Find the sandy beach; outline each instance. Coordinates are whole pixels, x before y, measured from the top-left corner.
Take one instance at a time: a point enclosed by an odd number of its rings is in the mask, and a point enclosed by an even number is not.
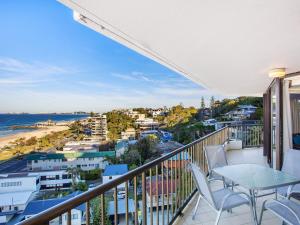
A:
[[[3,137],[0,137],[0,148],[1,148],[7,145],[10,145],[10,142],[12,142],[16,140],[16,139],[23,138],[28,139],[35,136],[37,138],[39,138],[51,133],[52,132],[56,132],[66,130],[70,128],[67,126],[59,126],[55,125],[57,126],[49,126],[49,127],[36,130],[28,132],[20,133]]]

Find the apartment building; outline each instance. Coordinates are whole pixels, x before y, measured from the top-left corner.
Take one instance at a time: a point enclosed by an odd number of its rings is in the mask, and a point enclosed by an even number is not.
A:
[[[106,141],[107,139],[107,132],[108,134],[107,127],[107,119],[106,115],[100,114],[98,114],[92,117],[91,118],[91,133],[92,137],[93,137],[99,140],[100,141]]]
[[[11,220],[14,215],[25,209],[29,201],[33,198],[35,193],[40,189],[40,181],[39,176],[35,175],[25,176],[18,174],[1,174],[0,177],[0,224],[4,224]]]
[[[166,113],[165,110],[166,109],[160,108],[156,109],[151,109],[150,112],[153,118],[157,118],[155,117],[163,115]]]
[[[67,189],[71,187],[72,183],[71,175],[65,170],[59,170],[55,171],[44,171],[34,172],[30,172],[29,175],[35,175],[39,176],[40,180],[40,190],[44,190],[61,189]]]
[[[129,128],[125,130],[126,131],[121,132],[121,139],[126,140],[130,139],[131,140],[135,139],[136,137],[136,132],[134,128]]]
[[[257,107],[250,105],[239,105],[236,109],[229,112],[225,114],[225,117],[229,119],[236,120],[240,120],[249,119],[251,115],[252,114],[256,112]]]
[[[144,119],[137,119],[135,123],[136,123],[141,131],[150,130],[155,130],[159,128],[159,123],[155,121],[151,118],[146,118]]]
[[[27,156],[27,167],[29,171],[57,170],[64,170],[68,168],[77,167],[84,171],[87,171],[95,169],[104,169],[107,164],[105,160],[105,156],[114,157],[115,155],[115,151],[105,151],[101,152],[82,152],[68,153],[34,154]]]
[[[138,120],[142,120],[146,118],[146,115],[144,113],[140,113],[137,111],[135,111],[131,109],[126,111],[125,110],[125,114],[129,116],[134,119]]]

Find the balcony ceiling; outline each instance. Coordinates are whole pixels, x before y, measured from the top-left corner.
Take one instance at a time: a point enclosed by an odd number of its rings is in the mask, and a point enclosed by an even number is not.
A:
[[[228,95],[261,95],[268,86],[271,80],[268,76],[269,69],[277,67],[286,67],[288,72],[300,71],[300,0],[244,0],[229,0],[225,1],[193,0],[185,1],[181,0],[153,0],[149,1],[141,0],[106,0],[58,0],[85,17],[77,17],[78,21],[104,35],[160,63],[202,85],[218,93]]]

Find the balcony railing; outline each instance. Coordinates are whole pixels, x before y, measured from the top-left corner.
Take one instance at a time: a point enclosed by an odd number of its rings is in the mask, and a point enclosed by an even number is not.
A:
[[[243,148],[260,147],[262,146],[263,142],[263,125],[261,124],[244,124],[240,125],[231,125],[229,128],[229,138],[234,139],[238,139],[242,140],[243,146]]]
[[[98,224],[105,225],[110,223],[117,224],[113,221],[122,221],[122,224],[144,224],[157,224],[172,224],[192,197],[196,190],[191,173],[187,170],[186,165],[189,162],[193,162],[199,165],[203,170],[207,172],[207,166],[203,149],[207,145],[211,145],[222,144],[230,138],[231,138],[233,133],[240,129],[236,127],[224,127],[168,154],[158,158],[131,171],[122,176],[79,195],[26,220],[19,223],[23,225],[60,224],[72,224],[72,213],[75,208],[81,205],[85,204],[85,212],[83,216],[86,224]],[[123,184],[125,195],[123,200],[118,199],[120,188]],[[126,212],[117,212],[122,208]],[[252,135],[252,131],[246,135]],[[256,143],[249,143],[254,146]]]

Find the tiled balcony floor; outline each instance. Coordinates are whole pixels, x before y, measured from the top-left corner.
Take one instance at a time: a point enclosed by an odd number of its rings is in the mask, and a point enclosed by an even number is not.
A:
[[[178,225],[200,225],[214,225],[217,213],[210,208],[205,201],[201,201],[198,209],[196,215],[195,220],[192,220],[192,214],[199,194],[196,194],[191,201],[183,211],[183,216],[178,218],[175,224]],[[237,151],[230,151],[227,153],[229,164],[248,163],[253,163],[263,165],[267,165],[263,156],[262,155],[262,149],[244,149]],[[235,208],[232,213],[223,212],[220,220],[218,225],[238,225],[253,224],[249,207],[247,205]],[[283,223],[272,214],[267,211],[264,214],[262,225],[278,225]],[[265,199],[274,198],[274,195],[269,195],[269,196],[258,198],[257,203],[257,211],[259,217],[262,203]],[[222,183],[217,181],[211,183],[213,191],[217,189],[222,188]],[[248,192],[240,187],[236,187],[235,190]]]

